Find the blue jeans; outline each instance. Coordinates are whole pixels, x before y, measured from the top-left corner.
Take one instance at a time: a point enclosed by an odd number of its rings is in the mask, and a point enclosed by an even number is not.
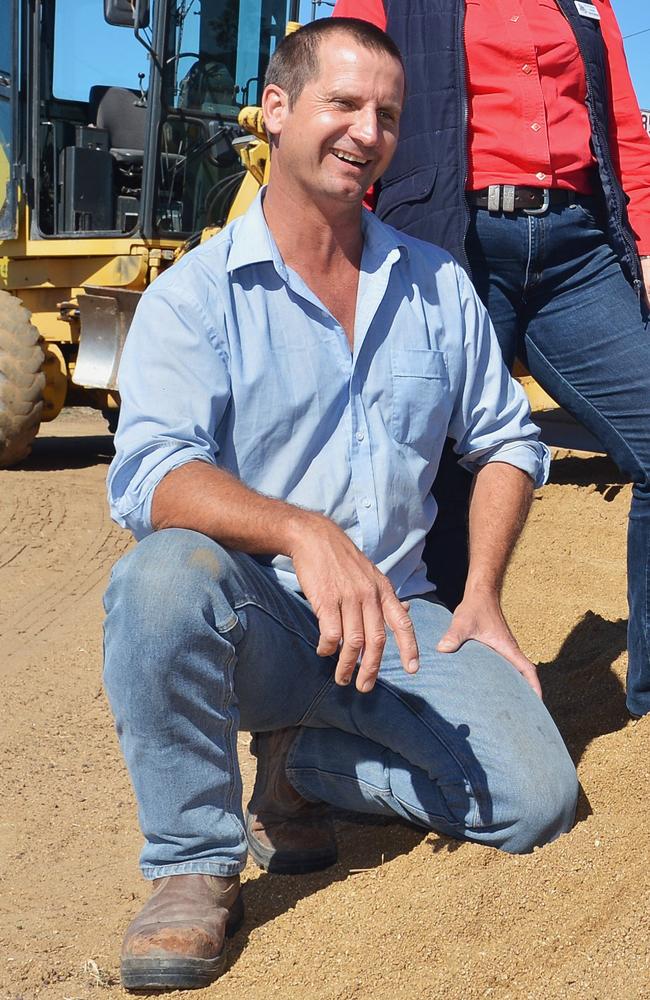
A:
[[[145,844],[140,861],[145,878],[192,872],[227,876],[243,869],[246,854],[236,742],[238,730],[264,731],[300,725],[286,771],[293,786],[308,799],[323,801],[344,809],[406,819],[424,828],[518,853],[558,837],[572,826],[578,789],[575,770],[559,734],[545,707],[513,667],[488,648],[472,641],[455,654],[438,654],[434,648],[451,616],[435,599],[415,598],[410,605],[422,656],[418,675],[403,672],[394,641],[389,637],[376,690],[365,695],[333,683],[335,659],[317,656],[318,624],[306,600],[284,588],[250,556],[228,551],[201,534],[182,529],[167,529],[147,537],[115,565],[105,600],[105,682],[122,748],[136,792]]]
[[[643,324],[638,300],[607,242],[601,222],[598,199],[577,197],[575,203],[534,217],[522,213],[493,215],[482,209],[473,208],[466,247],[476,289],[490,313],[508,367],[519,357],[542,387],[596,438],[633,485],[628,535],[628,593],[629,609],[627,703],[631,712],[641,715],[650,712],[650,331]],[[434,490],[444,510],[434,531],[456,540],[458,555],[448,554],[449,562],[463,567],[463,532],[458,530],[459,512],[467,509],[469,482],[457,473],[440,482]],[[428,541],[429,563],[436,558],[437,537]],[[460,598],[458,589],[446,599],[452,605]],[[445,510],[449,510],[450,531],[446,527]],[[435,567],[430,578],[437,582]]]

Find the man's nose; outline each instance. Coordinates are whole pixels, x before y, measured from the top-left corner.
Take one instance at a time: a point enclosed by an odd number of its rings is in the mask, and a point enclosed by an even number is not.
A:
[[[360,142],[366,146],[373,146],[377,144],[379,135],[379,131],[376,113],[374,109],[366,108],[358,110],[353,123],[349,130],[351,137]]]

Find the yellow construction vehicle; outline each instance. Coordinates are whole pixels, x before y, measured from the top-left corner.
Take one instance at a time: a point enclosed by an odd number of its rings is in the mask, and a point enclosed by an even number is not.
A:
[[[0,466],[12,465],[27,456],[41,421],[52,421],[66,404],[88,404],[105,412],[112,430],[118,409],[117,367],[132,315],[142,290],[183,251],[205,238],[248,207],[268,172],[268,150],[257,108],[267,62],[278,41],[297,24],[299,0],[56,0],[0,0]],[[553,442],[576,448],[574,429],[560,418]],[[557,411],[551,401],[532,385],[537,410]]]
[[[0,0],[0,465],[12,465],[27,455],[40,423],[54,419],[65,404],[87,404],[105,411],[111,426],[117,413],[117,366],[132,314],[141,292],[183,250],[248,206],[262,182],[268,151],[260,139],[237,123],[243,107],[257,103],[269,55],[291,25],[286,0],[127,0]],[[256,114],[248,115],[254,133]]]

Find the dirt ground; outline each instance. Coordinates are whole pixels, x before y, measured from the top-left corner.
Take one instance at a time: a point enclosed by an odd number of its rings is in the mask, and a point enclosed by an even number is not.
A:
[[[506,610],[524,649],[539,663],[547,700],[577,764],[583,790],[577,825],[569,836],[526,857],[513,857],[402,827],[339,824],[340,862],[330,871],[299,878],[268,876],[249,866],[245,875],[247,921],[230,948],[229,972],[202,995],[226,1000],[309,997],[315,1000],[437,1000],[581,998],[596,1000],[650,998],[649,720],[633,723],[625,713],[625,521],[631,491],[605,459],[563,456],[554,461],[552,482],[538,495],[507,581]],[[31,459],[19,470],[0,472],[0,675],[2,686],[2,815],[0,822],[0,996],[5,1000],[114,1000],[128,996],[120,989],[118,957],[123,929],[148,892],[137,871],[139,840],[133,799],[101,686],[101,597],[111,565],[130,544],[128,535],[110,523],[104,500],[104,481],[112,445],[98,414],[66,412],[38,439]],[[242,737],[242,765],[249,784],[252,764]]]

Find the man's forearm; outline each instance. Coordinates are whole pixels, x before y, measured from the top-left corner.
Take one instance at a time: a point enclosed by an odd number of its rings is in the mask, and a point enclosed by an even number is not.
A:
[[[469,517],[470,563],[466,589],[466,593],[483,591],[499,594],[509,560],[527,517],[533,494],[533,483],[528,474],[513,466],[499,462],[492,462],[482,467],[477,474],[473,486]]]
[[[202,461],[192,461],[168,473],[155,489],[152,506],[152,523],[155,530],[173,527],[191,529],[211,537],[226,547],[253,554],[279,554],[291,556],[296,536],[306,529],[307,523],[321,516],[287,503],[258,494],[228,472]]]

